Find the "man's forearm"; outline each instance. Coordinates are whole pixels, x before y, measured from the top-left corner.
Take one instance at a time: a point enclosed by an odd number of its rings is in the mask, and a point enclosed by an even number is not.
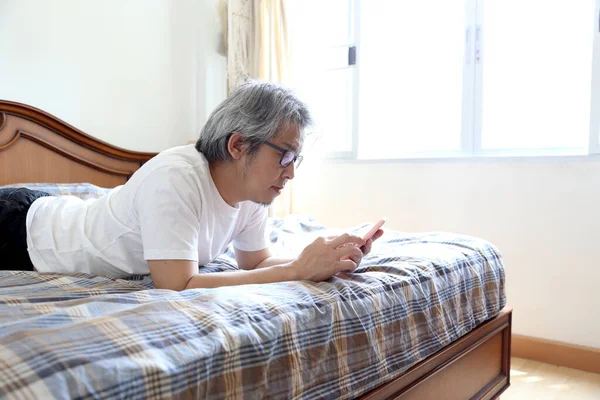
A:
[[[293,261],[293,259],[289,258],[272,257],[268,257],[268,258],[264,260],[260,263],[253,269],[258,269],[267,267],[276,266],[287,265]]]
[[[230,272],[224,272],[210,273],[194,275],[188,282],[185,289],[200,288],[212,288],[224,286],[231,286],[247,284],[260,284],[295,280],[294,270],[286,265],[276,265],[274,266],[262,267],[259,269],[234,271]]]

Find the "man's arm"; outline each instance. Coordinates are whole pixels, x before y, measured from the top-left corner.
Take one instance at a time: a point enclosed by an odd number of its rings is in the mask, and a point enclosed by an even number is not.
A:
[[[209,288],[247,284],[254,284],[278,282],[294,280],[309,280],[317,282],[325,280],[342,271],[353,271],[362,257],[362,253],[358,247],[347,245],[353,243],[365,245],[361,237],[345,234],[332,239],[317,238],[313,243],[306,247],[300,256],[293,261],[271,266],[263,266],[248,270],[199,274],[196,261],[176,260],[148,260],[149,267],[155,287],[159,289],[182,290],[194,288]],[[351,258],[342,261],[346,256]],[[268,259],[267,263],[273,261]]]
[[[236,249],[236,258],[239,264],[246,268],[242,271],[236,271],[199,274],[196,261],[178,260],[148,260],[149,268],[156,288],[174,290],[178,291],[193,288],[212,288],[222,286],[231,286],[243,284],[281,282],[295,279],[294,270],[289,267],[293,260],[271,257],[268,249],[255,252],[246,252],[238,257]]]
[[[273,257],[272,254],[268,248],[257,251],[243,251],[234,247],[235,257],[239,268],[245,270],[250,270],[264,268],[279,265],[290,264],[295,258],[287,258]]]
[[[167,289],[179,291],[187,289],[198,288],[213,288],[223,286],[232,286],[246,284],[279,282],[292,280],[296,280],[295,270],[284,265],[269,267],[257,270],[243,271],[221,272],[201,274],[196,273],[198,269],[196,261],[178,260],[150,260],[148,263],[155,287],[158,289]]]

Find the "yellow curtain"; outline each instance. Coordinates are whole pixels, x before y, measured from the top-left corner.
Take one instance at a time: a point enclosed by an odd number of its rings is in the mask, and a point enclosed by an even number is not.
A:
[[[254,58],[254,70],[250,72],[259,79],[266,80],[276,83],[285,84],[290,84],[290,66],[291,62],[290,45],[290,35],[286,12],[285,0],[254,0],[255,32],[254,38],[255,46],[253,54]]]
[[[285,0],[254,0],[255,34],[254,68],[254,74],[257,78],[289,86],[290,80],[291,59],[290,48],[290,31],[286,11]],[[269,214],[273,217],[282,217],[292,212],[292,181],[288,181],[285,188],[270,207]]]
[[[228,0],[226,9],[222,13],[227,16],[227,22],[224,26],[224,33],[227,37],[227,83],[229,92],[245,79],[250,78],[265,80],[284,85],[290,85],[291,67],[290,30],[286,10],[286,0]],[[292,212],[292,182],[288,182],[285,188],[269,209],[269,215],[275,217],[282,217]]]

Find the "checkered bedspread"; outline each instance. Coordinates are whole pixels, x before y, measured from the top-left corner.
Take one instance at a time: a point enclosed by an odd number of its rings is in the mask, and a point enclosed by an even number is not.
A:
[[[150,277],[133,277],[129,281],[81,274],[69,275],[0,271],[0,398],[14,399],[61,398],[125,398],[130,399],[187,398],[220,399],[224,398],[339,399],[354,398],[390,380],[495,315],[505,306],[504,269],[498,249],[482,239],[447,233],[410,234],[387,231],[354,274],[342,274],[320,284],[304,281],[172,292],[154,289]],[[275,251],[296,253],[316,236],[328,234],[324,228],[308,217],[294,216],[272,221],[272,240]],[[200,273],[236,269],[231,249],[214,263],[200,268]]]

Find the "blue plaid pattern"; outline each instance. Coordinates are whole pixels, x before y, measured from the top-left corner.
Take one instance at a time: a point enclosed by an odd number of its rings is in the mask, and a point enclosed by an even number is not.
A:
[[[0,271],[0,398],[12,399],[59,398],[90,399],[106,398],[149,399],[191,397],[208,399],[243,398],[312,399],[348,399],[356,397],[402,374],[409,368],[498,314],[506,304],[504,267],[499,251],[486,241],[472,237],[447,233],[406,234],[387,230],[355,273],[342,274],[322,283],[302,281],[181,291],[155,290],[149,276],[137,276],[127,280],[80,274],[70,275]],[[293,255],[316,236],[336,233],[303,216],[271,220],[273,251]],[[237,269],[231,248],[213,263],[199,268],[200,273]]]
[[[112,189],[100,187],[89,183],[18,183],[0,187],[0,188],[9,187],[25,187],[34,190],[45,192],[53,196],[70,195],[78,197],[83,199],[98,198],[109,192]]]

